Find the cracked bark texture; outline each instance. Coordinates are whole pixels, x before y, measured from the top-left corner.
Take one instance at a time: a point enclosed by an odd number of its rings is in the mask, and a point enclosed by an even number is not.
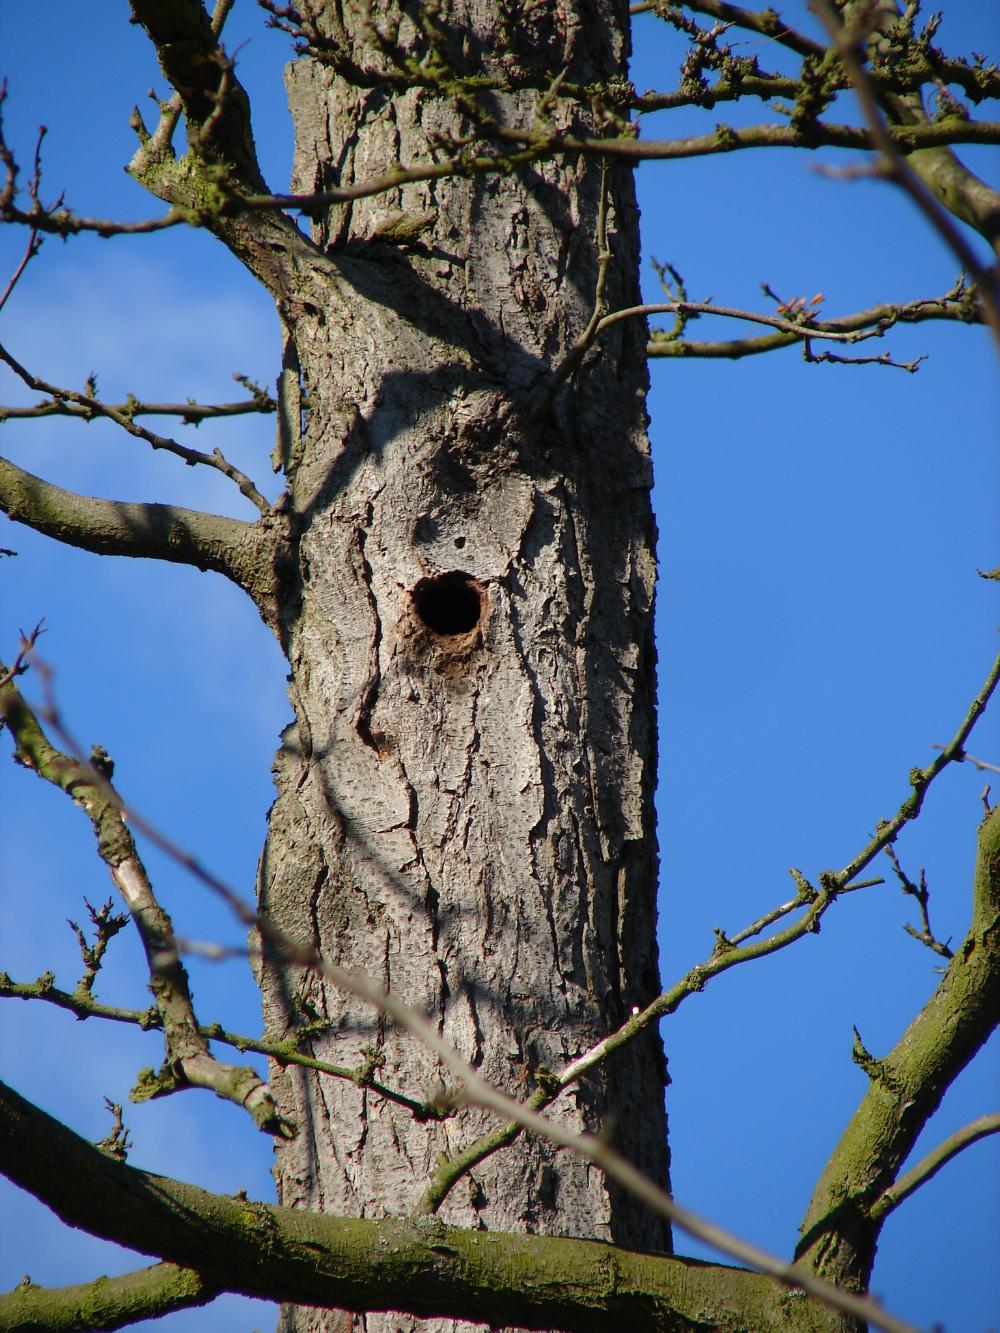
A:
[[[653,526],[645,410],[645,322],[623,321],[607,334],[540,424],[530,411],[594,309],[600,164],[563,160],[496,175],[409,184],[393,193],[331,209],[312,225],[326,256],[300,260],[280,313],[297,349],[308,404],[301,444],[286,461],[299,560],[282,599],[294,718],[276,762],[277,797],[260,874],[261,906],[283,930],[340,964],[366,972],[417,1010],[436,1016],[442,1035],[497,1086],[525,1096],[540,1067],[559,1070],[656,994],[654,780]],[[276,1172],[281,1203],[375,1218],[414,1207],[440,1154],[459,1151],[496,1120],[470,1108],[445,1121],[422,1121],[362,1088],[297,1068],[273,1069],[272,1090],[301,1133],[279,1150]],[[471,132],[450,101],[431,89],[367,86],[337,55],[376,75],[389,67],[354,10],[336,5],[299,7],[330,43],[324,61],[306,55],[286,76],[296,129],[295,190],[344,185],[435,156],[443,137]],[[504,125],[531,126],[543,87],[564,69],[578,82],[602,82],[625,71],[626,5],[545,0],[527,12],[488,0],[463,0],[446,8],[450,60],[459,72],[505,74],[538,87],[489,95],[489,112]],[[612,1239],[637,1248],[667,1249],[666,1228],[587,1165],[524,1136],[461,1180],[440,1211],[453,1224]],[[429,1099],[443,1080],[434,1057],[319,976],[265,962],[261,972],[269,1032],[282,1038],[316,1016],[330,1025],[305,1048],[341,1063],[378,1058],[380,1079]],[[604,1130],[653,1179],[667,1181],[663,1050],[651,1032],[553,1105],[552,1112],[579,1129]],[[610,167],[611,307],[637,303],[638,219],[629,171]],[[295,1309],[283,1315],[288,1330],[351,1328],[353,1315]],[[382,238],[397,212],[420,216],[424,230],[406,247]],[[403,14],[396,40],[419,56],[427,41]],[[355,1322],[371,1330],[416,1327],[411,1319],[370,1315]],[[389,7],[373,6],[374,21],[389,29]],[[436,609],[459,620],[435,627]]]

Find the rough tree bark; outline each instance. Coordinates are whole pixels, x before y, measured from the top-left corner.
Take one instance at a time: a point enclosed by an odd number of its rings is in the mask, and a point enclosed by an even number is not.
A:
[[[549,410],[533,416],[556,367],[588,324],[596,297],[602,166],[592,160],[561,160],[496,175],[410,184],[392,194],[333,208],[313,225],[324,256],[301,260],[280,309],[308,396],[301,441],[288,431],[284,447],[297,560],[283,582],[278,617],[289,660],[295,721],[276,760],[276,802],[260,876],[260,905],[282,930],[336,962],[368,973],[416,1009],[436,1015],[443,1035],[499,1087],[531,1089],[540,1071],[571,1061],[657,993],[655,926],[653,552],[643,321],[621,322]],[[376,177],[401,162],[425,161],[472,128],[445,98],[423,87],[389,87],[390,65],[358,13],[335,4],[303,7],[325,52],[292,63],[286,79],[296,127],[295,189],[305,191]],[[480,1112],[429,1122],[359,1087],[292,1067],[272,1072],[278,1103],[302,1132],[279,1152],[276,1173],[282,1203],[364,1216],[404,1213],[415,1205],[439,1154],[460,1150],[491,1122]],[[449,6],[447,59],[457,73],[501,75],[524,90],[493,94],[491,113],[501,124],[531,127],[543,88],[564,70],[578,83],[606,83],[626,72],[626,5],[508,7],[482,1]],[[446,1201],[441,1216],[461,1225],[609,1238],[634,1247],[667,1249],[665,1227],[586,1164],[524,1137],[477,1168]],[[380,1079],[430,1099],[441,1077],[434,1057],[319,977],[265,963],[262,974],[268,1028],[281,1036],[318,1017],[330,1025],[310,1049],[341,1064],[377,1060]],[[606,1129],[653,1180],[667,1181],[663,1055],[651,1033],[563,1100],[556,1112],[580,1128]],[[629,169],[613,168],[605,176],[611,247],[606,296],[613,307],[637,303],[638,220]],[[378,5],[371,17],[409,56],[426,54],[427,40],[397,8]],[[287,1327],[336,1327],[336,1315],[289,1312]],[[412,240],[403,246],[385,232],[403,213]]]
[[[603,1238],[637,1250],[668,1250],[666,1226],[587,1164],[522,1135],[428,1200],[427,1185],[492,1122],[448,1087],[434,1056],[300,961],[321,957],[375,978],[399,1000],[434,1017],[449,1043],[496,1085],[524,1097],[656,996],[654,781],[653,527],[644,405],[646,329],[624,317],[589,344],[600,314],[637,304],[638,221],[629,169],[591,156],[602,134],[618,136],[619,164],[637,147],[613,109],[626,93],[628,11],[624,1],[370,0],[267,6],[306,46],[287,76],[296,133],[295,188],[305,194],[360,185],[356,199],[314,212],[310,240],[266,193],[253,146],[247,99],[217,41],[228,0],[209,19],[200,0],[130,0],[174,91],[152,136],[134,112],[141,145],[129,170],[181,218],[214,231],[273,296],[285,334],[277,460],[288,486],[274,507],[229,463],[143,431],[146,442],[221,469],[261,513],[253,524],[159,504],[121,503],[67,492],[0,459],[0,504],[11,517],[85,550],[179,561],[224,574],[251,595],[288,655],[294,719],[276,759],[277,796],[260,871],[260,912],[309,950],[282,956],[265,928],[258,963],[269,1035],[364,1074],[352,1080],[274,1064],[273,1093],[299,1135],[278,1150],[279,1209],[213,1195],[116,1163],[1,1087],[0,1165],[70,1223],[199,1271],[178,1298],[164,1294],[159,1270],[126,1280],[120,1299],[178,1309],[223,1288],[291,1301],[403,1306],[411,1315],[360,1317],[368,1330],[456,1328],[458,1317],[587,1329],[625,1318],[655,1327],[859,1328],[856,1320],[749,1272],[663,1258],[500,1235],[486,1247],[479,1230]],[[997,811],[981,827],[972,926],[931,1000],[886,1058],[856,1053],[872,1084],[819,1179],[801,1231],[800,1264],[848,1289],[866,1290],[883,1219],[933,1168],[897,1173],[944,1091],[992,1030],[997,1009]],[[570,1126],[606,1132],[652,1181],[667,1184],[663,1051],[651,1026],[549,1108]],[[822,875],[795,927],[749,945],[725,940],[645,1015],[669,1012],[708,977],[817,928],[822,912],[918,812],[929,782],[964,755],[965,739],[1000,677],[997,663],[955,737],[930,766],[910,772],[912,793],[849,867]],[[914,166],[952,209],[996,246],[996,199],[951,156],[937,148],[913,154]],[[0,1306],[3,1327],[49,1326],[50,1307],[78,1326],[78,1300],[109,1297],[105,1280],[62,1295],[24,1284]],[[2,665],[1,709],[27,765],[81,799],[77,759],[27,746],[24,704]],[[131,429],[134,414],[36,380],[3,353],[29,386]],[[294,1306],[283,1314],[286,1330],[346,1330],[353,1315]],[[386,186],[387,172],[468,154],[470,169]],[[892,320],[919,306],[967,320],[974,311],[957,290],[946,299],[888,308]],[[924,113],[906,90],[882,97],[896,124],[919,124]],[[544,161],[555,128],[588,141],[581,156]],[[35,228],[51,216],[13,209],[13,159],[3,156],[11,178],[0,211]],[[2,976],[5,993],[52,999],[51,978],[21,986]],[[759,338],[711,345],[713,356],[761,351]],[[746,30],[771,33],[775,16],[732,12]],[[839,329],[882,321],[877,309],[834,323]],[[167,1030],[168,1064],[194,1083]],[[182,113],[188,142],[182,158],[170,142]],[[207,1087],[207,1030],[193,1052]],[[101,855],[119,872],[114,840],[101,834]],[[440,1216],[462,1231],[423,1224],[441,1199]],[[286,1130],[269,1103],[257,1123]],[[992,73],[963,67],[974,92]],[[793,50],[812,52],[813,42],[785,32]],[[81,996],[58,995],[80,1017]]]

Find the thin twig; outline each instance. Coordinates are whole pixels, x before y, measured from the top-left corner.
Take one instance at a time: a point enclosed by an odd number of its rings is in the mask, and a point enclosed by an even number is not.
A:
[[[874,326],[886,332],[897,323],[912,324],[941,319],[969,322],[983,322],[973,298],[973,292],[961,277],[952,289],[941,297],[920,299],[902,304],[883,303],[858,312],[828,320],[814,319],[809,328],[825,331],[844,332]],[[680,336],[684,329],[676,326],[668,332],[653,329],[646,354],[653,358],[669,356],[732,359],[761,354],[802,342],[801,333],[789,334],[778,332],[751,338],[713,341],[693,341]]]
[[[202,404],[192,401],[184,403],[168,403],[146,402],[129,396],[123,403],[106,405],[110,412],[131,418],[142,416],[166,416],[179,417],[184,425],[196,425],[203,421],[257,413],[268,414],[275,412],[275,400],[261,389],[253,398],[235,402],[211,404]],[[30,407],[6,406],[0,405],[0,422],[61,416],[91,421],[94,414],[91,409],[59,398],[52,398]]]
[[[87,813],[97,838],[99,854],[126,903],[144,948],[152,992],[161,1017],[167,1060],[159,1075],[141,1076],[132,1098],[142,1100],[188,1085],[208,1088],[247,1111],[261,1130],[288,1139],[296,1131],[278,1112],[269,1088],[252,1067],[222,1064],[211,1054],[207,1040],[200,1034],[186,972],[181,962],[170,917],[159,904],[124,817],[122,802],[109,781],[114,767],[103,752],[95,751],[88,765],[54,748],[7,672],[7,682],[0,689],[0,715],[16,740],[16,760],[65,792]],[[86,993],[87,987],[81,983],[77,993]]]
[[[579,367],[587,351],[605,330],[626,319],[647,317],[660,314],[673,314],[682,319],[704,315],[733,319],[774,328],[791,340],[804,343],[807,349],[809,341],[814,338],[851,345],[882,336],[893,321],[889,316],[874,325],[843,330],[829,327],[829,323],[807,322],[811,317],[796,320],[705,302],[677,300],[639,305],[621,309],[591,320],[584,332],[559,364],[533,413],[534,419],[541,420],[547,414],[560,389]],[[917,363],[898,363],[885,355],[877,358],[864,358],[860,360],[913,370]],[[813,361],[834,360],[845,362],[852,359],[829,356],[816,356],[809,353],[806,358]],[[655,340],[650,346],[654,354],[657,346]]]
[[[976,284],[987,320],[1000,347],[1000,295],[996,272],[983,266],[949,213],[907,163],[900,150],[897,127],[888,125],[879,108],[872,85],[863,68],[858,49],[866,34],[862,29],[846,25],[831,0],[809,0],[809,5],[829,33],[838,55],[851,80],[872,139],[882,156],[886,177],[900,186],[910,197]]]
[[[225,1044],[242,1053],[250,1052],[266,1056],[282,1066],[297,1065],[321,1074],[352,1082],[406,1109],[417,1119],[442,1119],[448,1113],[427,1102],[410,1097],[375,1078],[367,1065],[352,1069],[304,1054],[296,1048],[306,1035],[296,1030],[289,1039],[279,1041],[232,1032],[223,1028],[219,1023],[200,1023],[197,1027],[198,1034],[208,1040]],[[81,1020],[93,1018],[137,1026],[143,1031],[163,1029],[163,1019],[155,1005],[142,1010],[104,1004],[94,999],[90,993],[68,992],[55,986],[53,974],[47,972],[33,982],[16,982],[0,971],[0,999],[12,998],[24,1001],[39,1000],[71,1013]],[[187,941],[178,940],[178,947],[187,950]]]
[[[0,674],[0,689],[11,682],[28,669],[27,661],[39,637],[46,632],[43,626],[44,622],[40,620],[30,634],[26,635],[21,630],[20,635],[19,650],[10,668]]]
[[[92,391],[93,380],[88,385],[88,392],[83,393],[51,384],[34,375],[18,362],[4,346],[0,343],[0,358],[30,389],[72,404],[85,416],[106,418],[119,426],[129,434],[149,444],[154,450],[161,449],[180,458],[189,465],[202,465],[210,467],[229,478],[262,515],[271,514],[271,506],[247,475],[227,460],[218,448],[209,453],[192,449],[168,437],[164,437],[136,424],[128,410],[100,401]]]
[[[817,889],[795,868],[791,873],[798,887],[798,895],[730,938],[717,931],[716,944],[709,959],[692,967],[680,980],[557,1075],[549,1077],[531,1099],[537,1110],[544,1106],[652,1024],[673,1013],[692,995],[701,992],[710,979],[740,964],[778,952],[804,936],[818,931],[823,916],[836,899],[846,892],[884,882],[878,879],[858,881],[857,877],[882,849],[891,843],[908,820],[915,818],[928,787],[948,763],[958,761],[964,743],[1000,680],[1000,654],[951,742],[927,770],[914,769],[909,776],[914,790],[891,821],[882,821],[876,834],[859,855],[838,873],[823,872]],[[462,1174],[513,1140],[520,1131],[513,1120],[507,1126],[480,1137],[451,1161],[438,1166],[417,1210],[435,1212]],[[786,928],[753,944],[743,942],[799,906],[806,908],[801,917]]]
[[[257,930],[263,952],[280,958],[285,962],[319,971],[336,985],[372,1005],[425,1044],[440,1058],[461,1086],[460,1102],[484,1107],[562,1147],[570,1149],[596,1165],[651,1208],[701,1240],[794,1289],[800,1289],[824,1303],[860,1318],[887,1333],[915,1333],[912,1327],[883,1312],[874,1300],[838,1289],[811,1272],[786,1263],[676,1204],[671,1197],[594,1135],[577,1134],[516,1101],[486,1082],[438,1033],[432,1024],[365,975],[352,973],[324,959],[314,948],[298,944],[278,930],[267,916],[258,914],[229,886],[128,807],[101,774],[90,767],[90,772],[130,821],[223,900],[241,922]],[[246,951],[209,946],[208,955],[215,958],[245,956]],[[746,953],[763,948],[750,945]],[[59,726],[57,713],[53,725]]]
[[[875,356],[846,357],[830,352],[816,354],[812,352],[810,336],[803,339],[803,358],[809,364],[865,365],[876,365],[901,369],[909,373],[916,373],[921,365],[927,358],[927,354],[921,354],[909,361],[905,362],[894,360],[888,352]]]
[[[37,228],[33,228],[29,233],[29,239],[22,258],[7,284],[0,298],[0,310],[2,310],[31,259],[37,254],[41,247],[42,241]]]
[[[674,301],[635,306],[612,312],[599,321],[598,333],[625,319],[661,314],[711,315],[769,326],[800,339],[817,338],[844,343],[849,345],[883,335],[885,328],[879,327],[840,331],[830,329],[804,321],[790,320],[783,317],[702,302]]]
[[[759,934],[768,927],[803,905],[803,896],[798,896],[773,909],[734,935],[726,937],[728,945],[737,946]],[[852,883],[846,891],[856,891],[885,884],[884,877],[874,877],[869,879]]]
[[[991,762],[976,758],[964,752],[956,757],[959,761],[968,763],[978,770],[1000,773],[1000,766]],[[934,748],[940,750],[945,747],[936,744]]]
[[[748,10],[721,0],[692,0],[688,7],[692,9],[770,38],[787,47],[799,55],[821,60],[825,48],[783,22],[773,9],[762,12]],[[633,16],[656,11],[656,6],[651,0],[630,4],[629,11]]]
[[[1000,1132],[1000,1112],[979,1117],[947,1138],[929,1153],[914,1167],[883,1192],[868,1211],[871,1222],[878,1222],[897,1207],[918,1188],[932,1178],[945,1164],[970,1145],[987,1136]]]
[[[884,848],[894,842],[902,828],[919,814],[926,793],[934,779],[951,763],[960,762],[964,753],[964,744],[1000,681],[1000,655],[997,656],[984,683],[951,741],[943,747],[937,758],[924,769],[916,768],[908,776],[913,791],[892,819],[880,822],[874,836],[858,856],[838,873],[836,879],[845,885],[857,877]]]
[[[911,937],[924,944],[940,956],[950,959],[954,956],[948,942],[939,941],[933,934],[929,919],[929,891],[927,886],[925,870],[921,867],[919,884],[915,884],[908,876],[900,864],[893,848],[890,846],[885,848],[885,853],[891,864],[904,893],[916,899],[921,916],[922,928],[918,930],[907,923],[903,928]]]

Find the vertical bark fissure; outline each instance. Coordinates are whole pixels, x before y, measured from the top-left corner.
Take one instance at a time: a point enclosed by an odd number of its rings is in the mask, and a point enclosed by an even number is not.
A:
[[[331,254],[299,269],[296,295],[283,309],[309,391],[309,415],[289,494],[300,537],[300,577],[285,625],[297,722],[276,764],[277,799],[261,869],[261,906],[288,932],[335,961],[373,974],[415,1008],[436,1016],[442,1034],[498,1086],[526,1092],[540,1067],[558,1068],[605,1035],[657,988],[654,902],[652,560],[643,328],[616,333],[615,356],[592,355],[543,427],[527,425],[538,391],[592,314],[600,168],[592,162],[540,164],[522,175],[424,183],[327,213],[313,235]],[[275,1165],[281,1201],[371,1216],[409,1211],[440,1152],[458,1152],[492,1121],[476,1109],[424,1122],[354,1084],[276,1068],[272,1082],[284,1113],[308,1129]],[[349,181],[434,152],[428,136],[468,131],[449,102],[424,90],[359,89],[309,57],[290,68],[288,83],[297,128],[296,187]],[[523,1135],[444,1202],[442,1217],[464,1225],[601,1237],[665,1249],[664,1227],[585,1165]],[[436,1059],[318,977],[292,979],[265,965],[262,975],[268,1026],[281,1036],[301,1022],[293,996],[304,985],[331,1027],[311,1040],[315,1055],[358,1066],[377,1051],[382,1079],[427,1101],[443,1082]],[[585,37],[555,2],[532,11],[541,27],[525,47],[506,8],[471,1],[448,9],[448,25],[464,28],[472,68],[529,60],[559,72],[566,45],[577,78],[604,79],[624,69],[624,7],[596,6]],[[558,1103],[554,1112],[578,1128],[614,1130],[626,1152],[655,1178],[666,1181],[662,1051],[652,1034]],[[637,299],[637,220],[628,172],[609,172],[617,237],[608,296],[623,306]],[[378,62],[351,14],[329,5],[315,15],[333,41],[343,28],[354,60]],[[431,220],[411,247],[379,239],[387,210],[401,208]],[[513,124],[531,124],[537,94],[492,94],[491,113]],[[288,1328],[338,1328],[337,1315],[288,1311]],[[399,39],[418,49],[420,38],[404,22]],[[367,1316],[372,1331],[401,1324]]]

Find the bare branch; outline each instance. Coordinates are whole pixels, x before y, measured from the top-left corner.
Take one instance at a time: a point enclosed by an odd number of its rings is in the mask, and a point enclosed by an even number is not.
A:
[[[444,1119],[450,1114],[447,1110],[411,1097],[387,1085],[377,1077],[377,1067],[370,1062],[355,1069],[339,1065],[304,1054],[299,1048],[318,1033],[318,1028],[305,1025],[285,1040],[279,1041],[227,1031],[218,1023],[198,1024],[198,1034],[208,1040],[225,1044],[242,1053],[252,1052],[266,1056],[282,1066],[297,1065],[331,1077],[346,1080],[404,1108],[419,1119]],[[162,1029],[162,1019],[156,1007],[139,1010],[103,1004],[87,993],[63,991],[54,985],[54,974],[47,972],[33,982],[15,982],[5,972],[0,972],[0,999],[39,1000],[71,1013],[80,1020],[95,1018],[137,1026],[144,1031]]]
[[[946,210],[919,176],[904,160],[906,138],[900,139],[900,127],[887,123],[880,111],[875,93],[861,63],[858,46],[868,34],[866,30],[846,26],[831,0],[810,0],[810,4],[830,35],[838,55],[849,75],[866,121],[872,144],[881,154],[886,178],[891,179],[907,193],[976,284],[987,320],[1000,347],[1000,294],[996,273],[984,267]],[[904,127],[905,135],[928,128],[929,123],[924,121]],[[951,142],[972,142],[956,139]]]
[[[292,210],[310,214],[317,213],[332,205],[374,196],[396,189],[405,184],[442,179],[454,176],[463,177],[497,172],[502,174],[523,165],[528,165],[545,157],[552,150],[546,144],[526,148],[522,151],[487,154],[461,152],[444,161],[396,167],[380,175],[350,186],[339,187],[306,194],[264,194],[247,196],[240,201],[248,210]]]
[[[99,851],[125,901],[144,948],[152,992],[159,1011],[166,1044],[167,1062],[158,1078],[141,1079],[132,1100],[156,1096],[186,1085],[208,1088],[248,1111],[260,1129],[287,1138],[293,1131],[279,1115],[268,1087],[251,1067],[220,1064],[210,1053],[208,1041],[201,1035],[194,1012],[186,971],[181,963],[170,918],[159,903],[122,813],[121,804],[110,782],[113,765],[101,751],[86,765],[52,747],[33,711],[28,706],[11,679],[0,690],[0,716],[14,737],[16,761],[67,793],[91,820]],[[89,993],[89,984],[82,983],[78,990]]]
[[[867,1284],[878,1232],[893,1202],[885,1197],[892,1189],[894,1177],[953,1080],[977,1053],[1000,1019],[1000,809],[995,809],[980,824],[974,880],[972,918],[968,931],[935,991],[891,1052],[880,1060],[862,1052],[871,1085],[841,1137],[818,1183],[804,1220],[797,1257],[815,1261],[832,1281]]]
[[[146,1254],[160,1255],[180,1265],[224,1275],[225,1289],[289,1303],[367,1311],[396,1310],[427,1318],[445,1316],[475,1322],[591,1333],[622,1321],[637,1333],[660,1333],[664,1327],[690,1333],[709,1327],[733,1331],[747,1322],[731,1312],[749,1310],[760,1333],[780,1333],[787,1325],[772,1282],[761,1275],[721,1265],[629,1251],[600,1241],[464,1230],[431,1220],[343,1218],[210,1193],[180,1181],[146,1173],[106,1157],[60,1123],[0,1083],[0,1169],[71,1225]],[[879,1327],[912,1333],[911,1328],[885,1316],[874,1302],[854,1297]],[[0,1329],[17,1327],[13,1295],[0,1298]]]
[[[872,81],[877,87],[899,92],[911,91],[927,84],[956,84],[974,102],[1000,97],[1000,71],[995,64],[972,63],[960,58],[949,58],[928,41],[910,41],[906,54],[908,59],[871,70]],[[729,25],[767,37],[804,58],[819,62],[826,54],[825,47],[790,27],[771,6],[761,11],[752,10],[721,0],[684,0],[684,7],[715,18]],[[649,0],[629,6],[632,15],[656,11],[656,5]]]
[[[829,320],[814,319],[812,327],[822,331],[845,332],[855,329],[878,328],[884,333],[897,323],[916,324],[931,320],[950,320],[964,322],[980,322],[982,318],[973,299],[973,293],[960,278],[954,287],[942,297],[922,299],[904,304],[884,303],[859,312]],[[707,357],[737,359],[774,350],[802,342],[802,335],[779,332],[756,338],[697,342],[678,336],[681,330],[665,335],[654,329],[646,353],[651,357]]]
[[[900,864],[893,848],[890,846],[885,848],[885,853],[891,864],[904,893],[915,898],[918,904],[922,922],[920,931],[907,924],[903,928],[911,937],[924,944],[940,956],[949,959],[954,956],[948,942],[939,941],[932,932],[929,919],[929,891],[927,887],[925,869],[921,868],[919,885],[910,880]]]
[[[212,202],[196,206],[182,172],[161,171],[155,190],[148,162],[148,144],[133,161],[132,174],[154,192],[174,203],[162,217],[130,222],[80,217],[66,208],[21,210],[12,205],[0,210],[0,219],[23,224],[42,232],[66,236],[91,231],[103,237],[150,233],[183,224],[213,229],[230,241],[228,222],[241,214],[295,211],[312,216],[333,205],[382,194],[406,184],[493,173],[501,174],[559,154],[604,156],[634,163],[651,160],[675,160],[764,147],[809,149],[832,147],[870,151],[874,146],[868,129],[817,122],[807,131],[785,123],[736,128],[721,124],[710,134],[663,140],[637,140],[630,136],[598,139],[497,127],[497,137],[518,147],[488,154],[463,151],[444,161],[401,166],[358,184],[307,193],[245,192],[221,177],[213,181]],[[888,127],[887,132],[901,155],[963,143],[1000,144],[1000,122],[985,122],[955,118],[922,124]]]
[[[209,215],[193,209],[174,207],[160,217],[131,222],[80,216],[65,208],[60,208],[50,212],[24,210],[12,206],[0,209],[0,222],[11,222],[30,227],[36,233],[43,233],[65,237],[83,233],[92,233],[106,239],[114,236],[150,234],[182,225],[202,226]]]
[[[686,301],[672,301],[638,306],[612,312],[601,319],[597,327],[597,334],[624,319],[669,313],[685,315],[711,315],[745,321],[775,328],[800,341],[815,338],[840,342],[851,345],[882,335],[885,330],[881,327],[862,327],[852,330],[833,329],[811,321],[811,316],[793,319],[707,303]]]
[[[869,1215],[873,1221],[880,1222],[921,1186],[933,1177],[947,1163],[967,1147],[985,1137],[1000,1132],[1000,1112],[979,1117],[947,1138],[929,1153],[915,1166],[901,1177],[879,1197],[869,1210]]]
[[[249,101],[218,41],[222,25],[231,6],[228,0],[218,5],[211,20],[199,0],[175,0],[167,6],[156,0],[130,0],[133,18],[146,32],[156,50],[163,74],[178,96],[187,122],[188,140],[196,142],[199,156],[226,164],[245,188],[260,189],[263,184],[250,129]]]
[[[809,364],[866,365],[876,365],[901,369],[911,374],[916,373],[923,361],[927,359],[926,355],[920,355],[907,362],[894,360],[888,352],[875,356],[846,357],[831,352],[813,353],[810,338],[805,338],[803,342],[803,358]]]
[[[847,892],[884,882],[879,879],[860,881],[856,878],[883,848],[891,844],[907,821],[916,817],[928,786],[948,763],[959,761],[964,743],[1000,680],[999,654],[953,740],[927,770],[914,769],[909,777],[915,791],[900,808],[893,820],[882,821],[876,835],[853,861],[841,871],[820,874],[818,890],[794,867],[791,872],[799,890],[795,898],[776,907],[731,938],[717,930],[715,947],[707,960],[694,966],[678,982],[558,1074],[543,1079],[528,1105],[539,1111],[566,1089],[653,1023],[675,1012],[689,996],[701,992],[713,977],[743,963],[770,955],[819,930],[822,917],[837,898]],[[482,1136],[455,1157],[438,1165],[417,1208],[430,1213],[438,1209],[458,1179],[475,1165],[513,1140],[519,1132],[518,1122],[512,1119],[506,1126]],[[801,917],[786,928],[753,944],[743,943],[798,908],[805,908]]]
[[[105,404],[110,417],[168,416],[179,417],[184,425],[197,425],[206,420],[254,414],[270,414],[276,410],[276,402],[264,389],[257,389],[252,398],[230,403],[202,404],[191,400],[184,403],[171,403],[145,402],[130,395],[124,402],[117,404]],[[0,422],[57,416],[74,418],[88,422],[93,420],[95,413],[89,408],[63,398],[51,397],[33,406],[25,407],[0,405]]]
[[[739,128],[719,124],[713,133],[676,139],[642,140],[627,136],[598,139],[557,132],[544,139],[539,132],[499,126],[497,133],[501,139],[512,143],[537,145],[539,151],[616,158],[627,161],[673,160],[763,147],[811,149],[831,147],[869,151],[880,145],[869,128],[817,121],[808,131],[786,124],[769,124]],[[1000,122],[974,121],[955,117],[924,124],[885,126],[886,137],[898,154],[905,155],[926,148],[965,143],[1000,144]]]
[[[26,1333],[77,1333],[82,1329],[114,1330],[144,1320],[154,1319],[175,1311],[205,1305],[215,1299],[224,1288],[193,1269],[162,1263],[141,1270],[115,1277],[102,1276],[93,1282],[57,1288],[42,1287],[25,1278],[12,1292],[0,1296],[0,1333],[11,1333],[16,1329]]]
[[[881,337],[897,323],[913,323],[942,318],[968,321],[977,317],[968,289],[960,278],[954,287],[942,297],[911,302],[904,305],[885,304],[833,320],[821,320],[807,308],[789,310],[787,314],[770,315],[746,310],[684,299],[648,304],[615,311],[591,322],[557,368],[535,414],[544,415],[562,385],[579,367],[588,351],[604,330],[625,319],[671,313],[678,317],[674,328],[668,334],[653,329],[646,353],[651,357],[674,356],[706,356],[737,358],[796,344],[802,345],[805,359],[811,363],[878,364],[915,371],[924,356],[905,363],[893,360],[887,352],[877,357],[850,358],[812,352],[810,344],[813,339],[853,344]],[[735,319],[774,328],[778,332],[760,338],[710,342],[692,342],[683,337],[689,320],[704,315]]]
[[[43,392],[53,400],[73,405],[76,410],[73,414],[89,419],[101,417],[112,421],[132,436],[150,444],[154,450],[163,450],[180,458],[189,466],[204,465],[220,472],[235,484],[241,493],[250,500],[262,515],[270,513],[270,506],[249,477],[227,460],[218,448],[208,454],[181,444],[171,438],[158,435],[134,423],[135,410],[130,410],[128,401],[124,410],[103,402],[95,396],[93,377],[88,383],[87,392],[83,393],[53,385],[32,374],[14,358],[4,346],[0,343],[0,359],[32,390]],[[0,412],[0,423],[4,416]]]
[[[868,129],[821,123],[808,133],[789,125],[777,124],[738,128],[720,125],[711,134],[666,140],[640,140],[627,136],[599,139],[582,138],[569,134],[518,130],[497,125],[497,137],[519,146],[519,150],[485,155],[464,152],[440,162],[402,166],[356,185],[304,194],[252,194],[238,197],[239,208],[250,211],[299,211],[311,216],[330,206],[380,194],[408,183],[506,171],[558,154],[605,156],[635,163],[652,160],[674,160],[763,147],[810,148],[825,146],[871,151],[873,144]],[[901,153],[952,143],[1000,143],[1000,124],[956,119],[906,127],[890,127],[888,132]]]
[[[169,505],[132,503],[89,497],[56,486],[0,457],[0,510],[11,518],[61,542],[101,554],[159,559],[221,573],[245,589],[265,612],[274,598],[276,575],[274,565],[279,535],[262,520],[255,524]]]
[[[686,7],[711,16],[728,23],[770,38],[801,56],[810,56],[820,60],[824,53],[824,47],[787,25],[774,9],[769,8],[762,12],[753,11],[722,0],[686,0]],[[658,8],[654,0],[645,0],[630,5],[630,13],[634,16],[649,12],[657,13]]]

